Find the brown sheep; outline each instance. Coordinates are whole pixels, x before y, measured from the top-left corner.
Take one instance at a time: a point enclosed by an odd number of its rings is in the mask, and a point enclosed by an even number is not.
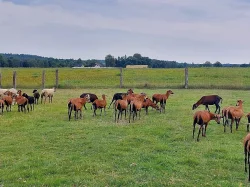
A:
[[[238,130],[239,124],[241,119],[244,115],[243,108],[243,102],[242,100],[238,100],[237,102],[237,106],[233,106],[228,108],[226,112],[226,120],[228,124],[228,119],[231,119],[230,128],[232,134],[232,126],[235,120],[236,124],[236,130]],[[225,128],[225,126],[223,127]],[[225,133],[225,129],[224,130]]]
[[[101,111],[100,115],[102,114],[102,109],[104,109],[104,115],[106,115],[106,107],[107,103],[106,101],[106,97],[103,93],[102,97],[102,101],[101,99],[97,99],[93,102],[92,107],[93,105],[93,116],[96,116],[96,111],[98,108],[101,109]]]
[[[72,110],[76,111],[75,112],[75,120],[78,119],[79,115],[77,114],[80,113],[80,120],[82,117],[82,108],[88,101],[89,103],[90,97],[88,94],[86,95],[82,98],[74,98],[69,100],[68,105],[68,114],[69,120],[70,122]]]
[[[148,115],[148,107],[151,107],[156,109],[157,110],[161,109],[159,107],[159,106],[150,99],[149,98],[145,98],[147,99],[143,102],[143,104],[142,108],[145,108],[146,112],[146,115]]]
[[[140,113],[142,106],[143,108],[143,103],[147,97],[145,94],[141,94],[139,95],[135,95],[137,96],[133,97],[130,103],[130,107],[129,120],[129,124],[131,120],[131,115],[133,112],[133,122],[136,116],[137,118],[137,112],[139,112],[139,120],[140,118]]]
[[[6,112],[11,111],[11,107],[13,102],[13,97],[11,92],[9,91],[5,92],[6,95],[4,95],[3,99],[6,106],[6,111],[8,111]]]
[[[199,111],[195,112],[194,116],[193,117],[193,137],[194,139],[195,125],[198,124],[200,126],[197,138],[197,141],[199,141],[199,137],[201,129],[202,129],[202,136],[206,137],[206,132],[207,126],[210,120],[215,120],[219,125],[220,123],[220,118],[221,118],[219,114],[215,114],[207,111],[206,110],[204,111]]]
[[[117,120],[118,123],[119,117],[120,117],[121,120],[122,118],[122,112],[125,111],[125,118],[126,120],[126,115],[128,104],[127,98],[127,94],[123,94],[122,97],[122,99],[119,99],[115,101],[115,123],[116,121]],[[117,119],[116,118],[117,114],[117,110],[119,111],[118,114],[118,115]]]
[[[26,114],[26,106],[27,104],[27,109],[29,113],[28,99],[20,94],[22,94],[22,92],[23,91],[19,90],[17,92],[18,95],[16,97],[16,102],[18,106],[18,112],[22,111],[23,113],[23,110]]]
[[[157,104],[159,101],[160,103],[160,112],[164,112],[165,114],[165,108],[167,99],[168,99],[171,94],[174,94],[172,90],[169,90],[165,93],[167,94],[154,94],[152,97],[152,101]]]

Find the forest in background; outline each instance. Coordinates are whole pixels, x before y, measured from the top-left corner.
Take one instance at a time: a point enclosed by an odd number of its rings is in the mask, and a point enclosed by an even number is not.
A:
[[[222,64],[221,62],[217,61],[213,63],[209,61],[204,62],[203,64],[199,64],[183,62],[172,61],[164,60],[152,59],[148,57],[145,57],[138,53],[136,53],[132,56],[127,56],[115,57],[110,54],[106,56],[104,60],[93,59],[83,60],[81,58],[77,59],[61,59],[50,57],[45,57],[34,55],[24,54],[0,53],[0,67],[22,67],[26,68],[33,67],[47,68],[60,67],[93,67],[98,64],[101,67],[125,67],[128,65],[148,65],[149,68],[173,68],[196,67],[249,67],[250,63],[246,64]]]

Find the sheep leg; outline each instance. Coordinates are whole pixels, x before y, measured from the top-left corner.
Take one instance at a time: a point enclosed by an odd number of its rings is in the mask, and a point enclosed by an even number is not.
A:
[[[234,117],[233,119],[232,117],[230,126],[231,134],[232,132],[232,126],[234,121]]]
[[[236,125],[236,130],[238,130],[239,123],[239,119],[235,119]]]
[[[129,122],[130,124],[131,116],[131,110],[130,108],[129,115]]]
[[[122,109],[120,109],[120,120],[122,120]]]
[[[250,181],[250,163],[248,164],[249,168],[249,171],[248,176],[249,174],[248,178],[248,181]]]
[[[80,119],[82,119],[82,109],[79,110],[80,115]]]
[[[117,110],[116,108],[115,111],[115,122],[116,122]],[[118,115],[119,117],[119,114]]]
[[[208,105],[204,105],[206,106],[206,110],[208,110],[210,112]]]
[[[75,114],[74,115],[76,121],[77,118],[77,110],[75,110]]]
[[[198,136],[197,137],[197,141],[199,141],[199,138],[201,129],[202,127],[203,129],[202,124],[199,129]]]
[[[125,114],[125,121],[126,119],[126,113],[127,113],[126,109],[124,110]]]
[[[195,128],[196,122],[195,120],[193,123],[193,140],[194,138]]]
[[[227,121],[223,122],[224,130],[224,134],[226,131],[226,122]],[[223,119],[224,121],[224,118]]]
[[[71,105],[68,112],[69,122],[71,118],[72,109],[72,106]]]
[[[204,138],[204,124],[202,127],[202,135]]]
[[[219,104],[215,104],[216,106],[215,114],[217,111],[218,109],[218,115],[220,112],[220,108]]]
[[[206,134],[207,124],[206,122],[205,127],[204,137],[206,137]]]
[[[246,147],[248,143],[248,141],[247,141],[244,146],[244,150],[245,160],[245,172],[247,172],[247,166],[246,166],[248,162],[249,165],[249,160],[246,158],[249,158]]]
[[[108,108],[109,110],[111,105],[112,104],[114,100],[113,98]]]

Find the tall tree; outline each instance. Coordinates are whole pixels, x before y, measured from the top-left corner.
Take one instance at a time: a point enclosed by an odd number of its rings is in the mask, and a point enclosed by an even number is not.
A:
[[[205,67],[212,67],[212,63],[210,61],[206,61],[203,65]]]
[[[105,59],[106,67],[115,67],[116,66],[115,62],[116,62],[115,58],[111,55],[110,54],[106,56]]]
[[[212,65],[215,67],[222,67],[222,64],[218,61],[217,61]]]

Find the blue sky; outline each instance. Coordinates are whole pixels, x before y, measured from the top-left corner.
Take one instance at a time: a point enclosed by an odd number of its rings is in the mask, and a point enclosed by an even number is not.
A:
[[[0,0],[0,52],[9,53],[21,53],[38,55],[59,58],[104,59],[106,55],[110,54],[116,57],[125,55],[129,56],[137,53],[152,58],[164,60],[175,60],[179,62],[198,63],[204,63],[205,61],[237,64],[250,63],[250,0],[214,0]]]

